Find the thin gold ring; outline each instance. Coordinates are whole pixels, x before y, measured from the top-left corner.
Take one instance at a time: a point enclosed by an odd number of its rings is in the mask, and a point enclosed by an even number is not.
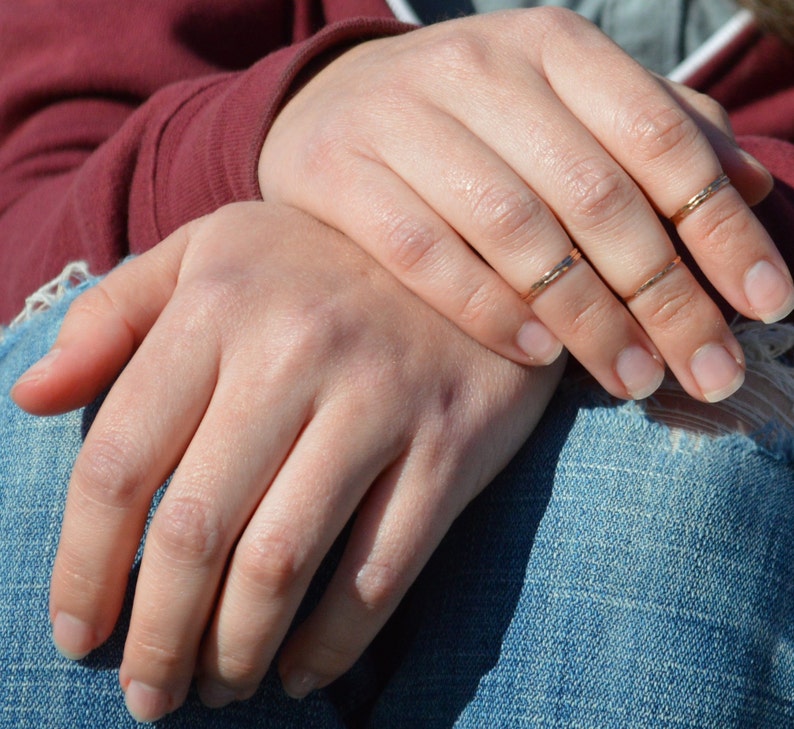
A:
[[[624,302],[628,303],[630,302],[657,283],[669,273],[681,260],[681,256],[679,255],[667,264],[667,265],[641,285],[634,293],[624,299]]]
[[[577,248],[573,248],[566,257],[546,273],[532,285],[527,293],[521,297],[526,301],[530,302],[571,268],[580,259],[582,254]]]
[[[670,218],[671,222],[676,225],[698,208],[724,187],[730,184],[730,180],[724,172],[694,196],[675,213]]]

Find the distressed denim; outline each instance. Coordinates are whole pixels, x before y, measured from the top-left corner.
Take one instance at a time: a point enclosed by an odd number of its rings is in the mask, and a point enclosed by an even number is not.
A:
[[[498,479],[460,517],[389,624],[350,674],[299,703],[286,697],[271,674],[253,700],[216,711],[203,708],[193,694],[184,707],[157,724],[164,727],[436,728],[551,727],[794,727],[794,476],[790,432],[773,424],[756,430],[755,437],[733,433],[716,437],[657,422],[641,404],[614,404],[571,382],[559,390],[537,430]],[[47,308],[4,332],[0,357],[0,728],[132,727],[117,679],[129,607],[109,643],[75,664],[58,655],[50,639],[47,607],[49,578],[70,470],[96,408],[41,420],[16,410],[6,395],[16,377],[48,349],[69,302],[89,281],[70,288]],[[314,600],[333,563],[324,566],[305,607]]]

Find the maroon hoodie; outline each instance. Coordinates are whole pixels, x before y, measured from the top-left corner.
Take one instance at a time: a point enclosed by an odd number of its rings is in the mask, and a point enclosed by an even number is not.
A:
[[[182,224],[229,202],[259,198],[256,170],[260,146],[285,95],[300,73],[309,73],[326,57],[362,40],[405,31],[382,0],[142,0],[126,3],[101,0],[11,0],[0,3],[0,323],[8,320],[22,307],[25,296],[59,273],[68,261],[86,259],[95,273],[105,272],[127,254],[145,251]],[[768,167],[779,180],[774,193],[758,210],[790,264],[794,264],[794,97],[794,53],[775,40],[750,29],[691,79],[696,87],[714,96],[728,109],[742,144]]]

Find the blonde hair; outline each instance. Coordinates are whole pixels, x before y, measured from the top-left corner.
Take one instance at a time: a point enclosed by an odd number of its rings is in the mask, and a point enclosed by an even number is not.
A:
[[[794,45],[794,0],[741,0],[742,4],[753,12],[759,24],[763,29],[780,37],[790,45]]]

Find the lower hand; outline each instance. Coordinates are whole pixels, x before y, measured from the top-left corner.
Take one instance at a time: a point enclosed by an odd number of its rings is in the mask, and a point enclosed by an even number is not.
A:
[[[175,468],[173,478],[153,517],[144,550],[120,676],[130,710],[139,720],[153,720],[181,705],[195,671],[203,699],[213,707],[252,695],[266,671],[321,560],[354,512],[355,523],[340,564],[319,605],[284,645],[279,667],[287,690],[298,697],[333,680],[350,666],[382,626],[458,513],[503,467],[535,425],[559,379],[562,368],[525,369],[482,348],[423,304],[351,242],[308,216],[266,202],[232,205],[182,228],[151,251],[123,265],[73,303],[49,359],[23,377],[12,392],[18,404],[35,413],[53,413],[86,404],[109,385],[122,367],[85,441],[74,468],[52,580],[50,609],[55,641],[66,656],[81,657],[107,640],[119,616],[127,582],[154,492]]]

